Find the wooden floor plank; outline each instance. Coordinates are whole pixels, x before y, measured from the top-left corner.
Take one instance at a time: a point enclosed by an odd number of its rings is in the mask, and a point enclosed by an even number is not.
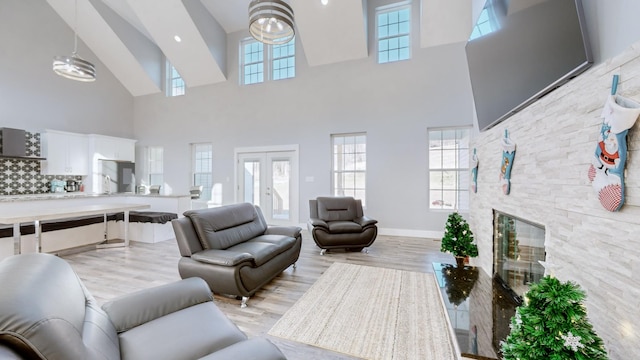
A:
[[[312,285],[333,262],[344,262],[354,264],[421,272],[433,272],[431,262],[453,262],[452,256],[439,252],[440,240],[391,236],[379,236],[367,253],[357,253],[335,250],[322,256],[306,230],[303,234],[303,244],[297,268],[290,267],[252,297],[247,308],[241,309],[238,300],[232,297],[215,294],[215,302],[237,326],[250,337],[257,336],[266,336],[277,345],[290,360],[301,359],[353,359],[353,357],[265,335],[278,320]],[[138,290],[171,282],[180,279],[177,269],[177,264],[180,256],[175,239],[153,244],[132,242],[130,247],[94,250],[61,256],[68,261],[100,304],[112,298]]]

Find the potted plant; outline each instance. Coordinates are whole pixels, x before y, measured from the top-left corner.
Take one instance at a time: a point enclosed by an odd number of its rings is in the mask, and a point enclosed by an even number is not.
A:
[[[468,223],[459,213],[455,212],[449,215],[446,224],[444,237],[442,238],[441,251],[451,253],[456,257],[456,261],[459,267],[464,266],[465,257],[474,257],[478,256],[478,250],[477,245],[473,243],[474,239],[473,233],[470,229]]]

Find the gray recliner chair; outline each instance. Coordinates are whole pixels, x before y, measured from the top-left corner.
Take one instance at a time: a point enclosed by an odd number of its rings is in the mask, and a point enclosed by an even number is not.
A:
[[[53,255],[40,253],[13,255],[0,262],[0,359],[92,360],[149,359],[159,360],[224,359],[264,359],[281,360],[286,358],[277,347],[264,338],[248,338],[216,306],[207,285],[202,279],[191,278],[125,295],[106,303],[100,308],[67,262]]]
[[[339,248],[356,251],[361,251],[365,248],[371,246],[375,240],[377,235],[377,221],[364,216],[361,201],[352,197],[319,197],[316,199],[309,200],[310,210],[310,218],[307,224],[310,232],[317,246],[321,248],[321,255],[324,255],[327,250]]]

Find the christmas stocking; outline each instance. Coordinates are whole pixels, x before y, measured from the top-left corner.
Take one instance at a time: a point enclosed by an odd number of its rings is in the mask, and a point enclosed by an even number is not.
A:
[[[607,100],[602,113],[603,122],[592,163],[589,168],[588,176],[597,194],[601,204],[607,211],[618,211],[624,203],[624,172],[627,153],[627,147],[626,138],[628,131],[634,124],[640,114],[640,104],[632,100],[612,94]]]
[[[472,171],[471,169],[472,177],[472,181],[471,188],[474,193],[477,193],[477,183],[478,167],[479,161],[476,153],[476,149],[474,149],[474,152],[471,161],[471,165]]]
[[[510,175],[515,155],[516,146],[508,136],[507,130],[505,130],[505,136],[502,140],[502,160],[500,178],[500,185],[502,189],[504,194],[507,195],[510,193]]]

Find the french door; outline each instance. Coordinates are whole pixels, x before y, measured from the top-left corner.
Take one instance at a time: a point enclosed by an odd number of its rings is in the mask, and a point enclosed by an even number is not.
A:
[[[298,177],[297,150],[282,150],[280,151],[237,152],[237,192],[236,199],[240,202],[248,202],[260,206],[268,224],[279,225],[294,225],[298,223]]]

